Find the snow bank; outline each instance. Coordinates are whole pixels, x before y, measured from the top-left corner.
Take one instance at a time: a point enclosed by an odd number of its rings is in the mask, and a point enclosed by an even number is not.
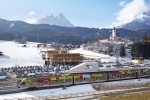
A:
[[[84,92],[91,91],[95,91],[95,88],[94,90],[90,84],[86,84],[88,85],[81,85],[69,87],[66,88],[68,89],[63,90],[62,88],[54,89],[42,90],[38,91],[28,92],[16,93],[12,94],[0,95],[1,100],[2,99],[6,99],[19,98],[29,97],[44,96],[53,95],[64,94],[73,93]]]
[[[113,56],[107,59],[101,59],[101,62],[115,62],[117,58]],[[131,58],[126,57],[122,58],[123,57],[118,57],[119,62],[120,61],[131,62]]]

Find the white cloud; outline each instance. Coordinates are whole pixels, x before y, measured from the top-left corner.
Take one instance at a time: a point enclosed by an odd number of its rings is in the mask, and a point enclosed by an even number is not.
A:
[[[31,16],[36,13],[33,11],[32,11],[27,14],[30,16]]]
[[[150,11],[150,5],[143,0],[134,0],[131,2],[126,4],[123,8],[123,9],[116,13],[117,17],[116,16],[116,21],[111,25],[115,26],[118,26],[129,22],[133,20],[138,16],[144,13],[145,12],[146,12]]]
[[[35,18],[34,19],[30,19],[26,20],[27,23],[34,24],[37,22]]]
[[[124,6],[126,2],[127,1],[123,1],[119,3],[120,6]]]

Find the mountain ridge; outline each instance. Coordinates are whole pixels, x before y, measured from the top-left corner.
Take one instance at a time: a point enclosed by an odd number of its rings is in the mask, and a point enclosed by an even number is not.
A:
[[[75,26],[71,23],[70,22],[68,19],[66,19],[64,15],[62,14],[64,13],[59,13],[58,16],[54,16],[53,14],[43,16],[42,19],[41,17],[37,23],[38,24],[45,24],[54,25],[68,27],[73,27]]]
[[[12,40],[18,38],[22,38],[22,36],[24,36],[29,40],[27,41],[48,43],[54,41],[52,42],[67,43],[80,44],[89,42],[94,41],[96,41],[100,39],[104,39],[109,38],[109,37],[112,33],[112,29],[101,29],[97,28],[79,27],[66,27],[53,25],[45,24],[29,24],[25,22],[21,21],[12,21],[1,19],[0,20],[0,39],[5,40]],[[131,37],[136,38],[134,37],[141,38],[142,38],[142,34],[141,33],[145,31],[143,30],[139,31],[135,31],[124,29],[117,29],[117,35],[118,35],[122,37]],[[150,33],[148,29],[146,32]]]

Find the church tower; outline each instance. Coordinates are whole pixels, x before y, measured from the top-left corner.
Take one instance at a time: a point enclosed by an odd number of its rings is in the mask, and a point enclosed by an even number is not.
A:
[[[112,30],[112,37],[115,38],[116,36],[116,31],[115,26]]]

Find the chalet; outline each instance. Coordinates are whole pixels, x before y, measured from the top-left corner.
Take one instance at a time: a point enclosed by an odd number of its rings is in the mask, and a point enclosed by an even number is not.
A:
[[[135,57],[137,58],[132,58],[132,64],[143,64],[144,62],[144,58],[142,57]]]
[[[76,64],[74,65],[81,63],[83,60],[83,56],[79,53],[69,53],[68,51],[64,50],[59,50],[61,51],[57,50],[50,50],[46,51],[42,51],[44,52],[41,52],[45,54],[47,59],[49,59],[52,64]]]

